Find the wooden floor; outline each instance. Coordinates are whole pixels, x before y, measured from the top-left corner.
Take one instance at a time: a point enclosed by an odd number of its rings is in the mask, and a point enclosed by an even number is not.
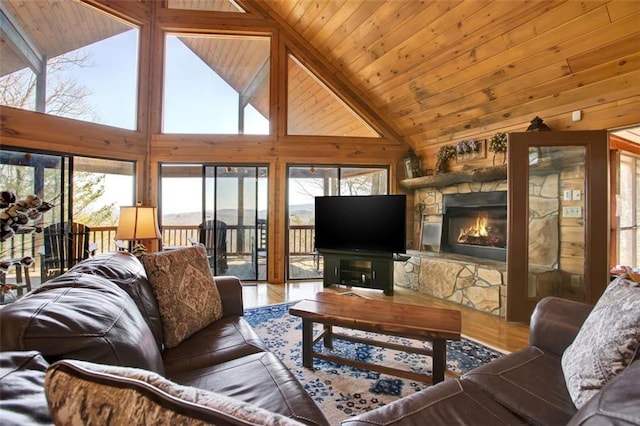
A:
[[[529,328],[527,324],[507,322],[495,316],[449,302],[434,298],[404,288],[394,287],[394,296],[385,296],[382,291],[354,287],[334,286],[325,289],[320,281],[302,281],[300,282],[293,282],[283,285],[260,283],[250,285],[246,282],[243,288],[244,306],[248,308],[299,300],[313,296],[316,292],[324,291],[333,292],[352,292],[373,299],[400,303],[456,309],[461,310],[462,324],[462,334],[466,337],[502,351],[510,352],[526,347],[528,343]]]

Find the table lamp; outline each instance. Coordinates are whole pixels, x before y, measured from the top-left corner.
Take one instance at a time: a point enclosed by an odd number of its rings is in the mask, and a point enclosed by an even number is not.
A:
[[[157,221],[157,209],[154,207],[145,207],[139,203],[135,206],[120,206],[120,214],[115,239],[120,240],[132,241],[136,242],[132,251],[133,254],[139,257],[146,253],[146,247],[139,241],[161,239],[161,235]]]

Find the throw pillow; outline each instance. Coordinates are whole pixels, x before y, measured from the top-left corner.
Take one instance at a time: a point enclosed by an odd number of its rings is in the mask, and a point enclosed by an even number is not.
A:
[[[625,274],[611,282],[585,321],[573,342],[564,352],[562,358],[562,368],[569,393],[576,407],[580,408],[608,382],[629,365],[636,355],[640,344],[640,284],[627,279]]]
[[[193,334],[221,317],[223,313],[221,298],[209,267],[206,252],[203,246],[197,245],[179,249],[147,254],[141,258],[147,274],[148,280],[156,297],[163,327],[164,341],[166,347],[171,349]]]
[[[72,360],[65,360],[54,363],[47,371],[45,382],[45,392],[53,420],[55,424],[75,424],[124,425],[128,424],[181,425],[236,424],[247,425],[302,425],[297,421],[236,399],[205,390],[176,384],[155,373],[144,370],[125,367],[119,367]]]

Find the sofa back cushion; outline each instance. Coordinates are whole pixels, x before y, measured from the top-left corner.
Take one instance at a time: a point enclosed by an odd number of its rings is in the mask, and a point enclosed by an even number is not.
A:
[[[3,351],[37,350],[50,362],[60,359],[67,358],[148,369],[163,374],[164,370],[160,350],[151,331],[131,298],[116,285],[102,277],[70,271],[57,277],[15,302],[0,309],[0,346]]]
[[[69,360],[55,363],[47,370],[45,386],[47,399],[51,408],[52,416],[56,424],[111,424],[118,425],[135,424],[226,425],[261,425],[302,426],[302,424],[294,420],[238,400],[202,389],[179,385],[151,372],[137,369],[117,367]]]
[[[105,278],[120,287],[132,298],[153,334],[159,347],[162,347],[163,338],[161,321],[157,303],[152,289],[147,278],[146,272],[141,262],[135,256],[128,252],[112,252],[96,255],[77,264],[69,270],[94,275]]]

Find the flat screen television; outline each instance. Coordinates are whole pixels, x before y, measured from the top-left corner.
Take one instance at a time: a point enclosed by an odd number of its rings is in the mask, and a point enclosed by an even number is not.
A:
[[[317,251],[353,251],[396,254],[394,253],[406,253],[406,194],[394,195],[350,196],[324,196],[315,198],[315,243]]]

